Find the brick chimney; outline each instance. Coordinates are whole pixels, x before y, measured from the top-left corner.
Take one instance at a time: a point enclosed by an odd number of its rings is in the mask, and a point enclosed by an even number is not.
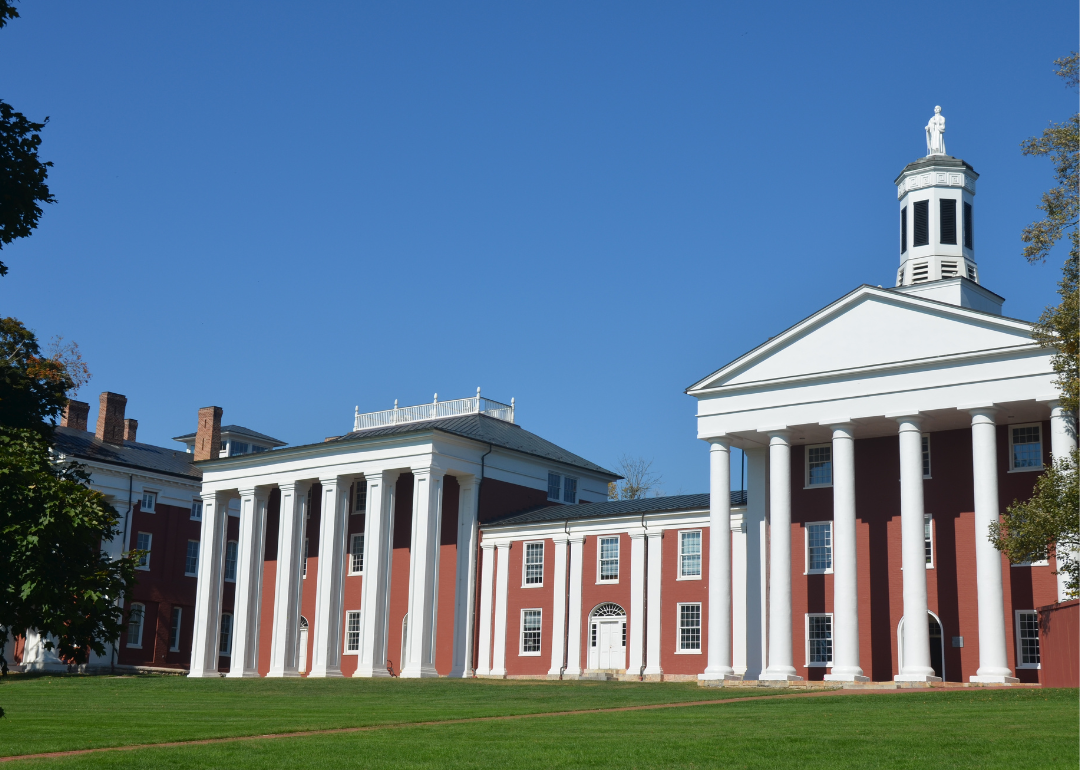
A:
[[[194,455],[194,461],[213,459],[218,459],[220,448],[221,419],[223,411],[221,407],[212,406],[199,409]]]
[[[85,402],[69,399],[64,409],[61,420],[61,426],[83,431],[87,431],[89,404]]]
[[[99,439],[107,443],[118,445],[122,445],[124,440],[124,416],[126,405],[126,396],[109,392],[103,392],[100,397],[98,418],[95,435]]]
[[[124,420],[124,440],[127,441],[135,442],[138,425],[138,420],[128,418]]]

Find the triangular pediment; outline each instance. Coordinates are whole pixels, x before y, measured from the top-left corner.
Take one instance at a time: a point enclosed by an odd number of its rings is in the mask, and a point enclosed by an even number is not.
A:
[[[995,355],[1004,351],[1033,345],[1029,323],[869,286],[863,286],[687,389],[690,394],[715,388],[794,379],[897,366],[918,366],[923,362],[978,355]]]

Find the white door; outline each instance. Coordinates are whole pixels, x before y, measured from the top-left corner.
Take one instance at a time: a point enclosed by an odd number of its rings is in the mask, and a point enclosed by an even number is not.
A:
[[[624,621],[620,620],[608,620],[598,622],[598,669],[625,669],[625,652],[622,640],[622,628]]]
[[[299,660],[298,671],[301,673],[306,673],[307,669],[308,632],[308,628],[305,626],[301,628],[299,636]]]

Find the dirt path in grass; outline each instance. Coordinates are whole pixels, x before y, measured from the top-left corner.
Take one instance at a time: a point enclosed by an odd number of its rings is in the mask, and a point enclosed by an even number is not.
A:
[[[589,714],[599,714],[739,703],[756,701],[846,695],[860,695],[921,694],[955,688],[929,688],[889,689],[876,690],[844,689],[739,697],[697,701],[536,713],[411,722],[401,722],[377,725],[215,738],[91,748],[0,757],[0,763],[30,759],[44,759],[66,757],[105,752],[131,751],[140,749],[197,746],[234,742],[369,732],[412,727],[425,727]],[[1011,688],[990,686],[979,689],[1009,689]]]

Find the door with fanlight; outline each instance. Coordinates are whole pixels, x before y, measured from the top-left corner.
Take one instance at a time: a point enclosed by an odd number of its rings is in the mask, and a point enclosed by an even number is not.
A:
[[[596,670],[626,669],[626,613],[620,606],[613,603],[604,603],[596,608],[590,615],[588,668]]]

